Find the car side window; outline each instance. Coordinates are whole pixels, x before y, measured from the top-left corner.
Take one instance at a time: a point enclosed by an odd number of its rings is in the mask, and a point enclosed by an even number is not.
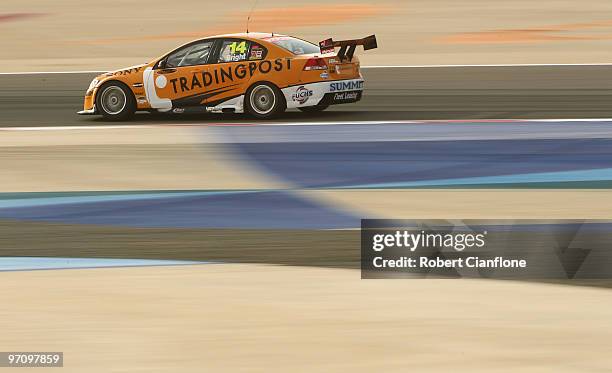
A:
[[[219,53],[218,62],[219,63],[235,62],[246,61],[248,58],[248,53],[251,45],[251,41],[232,39],[230,40],[224,40]]]
[[[186,47],[188,48],[183,48],[170,54],[166,59],[165,66],[170,68],[179,67],[180,63],[189,51],[191,47]]]
[[[212,41],[203,41],[181,49],[169,55],[166,61],[166,67],[179,67],[201,65],[207,64],[214,42]]]

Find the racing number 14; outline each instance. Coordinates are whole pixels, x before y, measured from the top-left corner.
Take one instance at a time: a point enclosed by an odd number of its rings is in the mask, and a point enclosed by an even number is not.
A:
[[[239,43],[238,42],[234,42],[231,44],[230,45],[231,53],[234,54],[239,53],[241,54],[246,53],[247,49],[246,43],[247,42],[243,41]]]

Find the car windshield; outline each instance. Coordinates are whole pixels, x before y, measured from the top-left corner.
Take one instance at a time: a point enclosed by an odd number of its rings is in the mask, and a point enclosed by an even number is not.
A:
[[[293,54],[298,55],[320,53],[320,48],[313,44],[303,40],[291,37],[273,37],[266,40],[268,41],[293,53]]]

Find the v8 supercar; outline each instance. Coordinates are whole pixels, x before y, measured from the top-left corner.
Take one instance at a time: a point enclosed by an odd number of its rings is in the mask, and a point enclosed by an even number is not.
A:
[[[91,83],[85,95],[83,115],[94,115],[99,114],[112,121],[128,120],[137,111],[180,112],[190,108],[199,107],[211,112],[246,112],[260,119],[273,118],[289,108],[296,108],[306,112],[322,111],[331,105],[358,102],[361,98],[364,86],[359,61],[354,55],[357,46],[361,45],[366,50],[377,48],[376,36],[356,40],[336,41],[329,39],[321,42],[318,46],[294,37],[263,33],[246,33],[209,37],[189,43],[149,63],[99,75]]]

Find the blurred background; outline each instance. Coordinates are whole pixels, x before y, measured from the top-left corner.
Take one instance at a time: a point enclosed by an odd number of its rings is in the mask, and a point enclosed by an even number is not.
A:
[[[563,0],[532,1],[526,0],[508,0],[502,1],[468,0],[459,2],[451,0],[367,1],[346,1],[295,3],[272,0],[260,0],[253,11],[250,30],[291,34],[316,42],[331,36],[339,39],[359,37],[374,33],[378,35],[380,50],[362,57],[365,65],[413,65],[559,63],[600,63],[610,61],[609,44],[612,38],[612,4],[605,0],[587,0],[579,3]],[[110,70],[146,62],[183,43],[202,36],[246,31],[246,18],[254,2],[236,1],[220,3],[208,1],[187,0],[171,3],[155,0],[144,3],[117,0],[84,2],[73,0],[54,1],[36,0],[21,1],[4,0],[0,9],[0,48],[3,52],[0,58],[0,71]]]

